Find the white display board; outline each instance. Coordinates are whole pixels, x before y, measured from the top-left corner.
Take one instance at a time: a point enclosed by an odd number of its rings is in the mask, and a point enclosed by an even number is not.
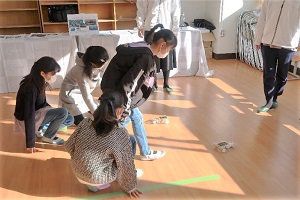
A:
[[[97,14],[68,14],[67,16],[68,22],[68,26],[69,34],[72,35],[90,35],[97,34],[99,33],[98,16]]]

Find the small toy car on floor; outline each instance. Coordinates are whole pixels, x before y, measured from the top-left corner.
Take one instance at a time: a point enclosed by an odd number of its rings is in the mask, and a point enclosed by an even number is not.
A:
[[[216,142],[214,143],[214,147],[218,149],[219,150],[224,153],[225,151],[226,153],[227,149],[232,148],[236,147],[235,146],[234,142],[220,141],[222,142]]]

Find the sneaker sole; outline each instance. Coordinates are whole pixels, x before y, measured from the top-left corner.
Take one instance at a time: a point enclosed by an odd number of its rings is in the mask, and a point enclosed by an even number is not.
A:
[[[158,158],[151,159],[147,158],[144,158],[140,157],[140,160],[147,161],[151,161],[159,159],[165,156],[166,152],[165,152]]]

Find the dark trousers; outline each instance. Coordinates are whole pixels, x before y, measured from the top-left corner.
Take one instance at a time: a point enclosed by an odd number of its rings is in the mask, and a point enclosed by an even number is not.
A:
[[[278,96],[282,95],[285,86],[287,81],[287,78],[289,67],[291,64],[292,57],[294,56],[295,52],[291,50],[287,49],[282,49],[270,48],[270,46],[261,45],[261,49],[263,60],[263,67],[264,65],[263,73],[263,78],[264,90],[265,96],[267,103],[271,100],[276,101]]]

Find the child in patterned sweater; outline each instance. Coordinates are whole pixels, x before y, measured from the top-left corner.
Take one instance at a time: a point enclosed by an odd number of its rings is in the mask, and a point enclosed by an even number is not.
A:
[[[73,171],[79,182],[85,184],[89,190],[94,192],[109,187],[111,182],[117,180],[121,187],[126,192],[132,197],[138,197],[142,192],[137,189],[137,176],[141,176],[143,170],[136,170],[135,168],[134,159],[136,144],[134,137],[129,135],[126,129],[119,124],[123,111],[123,97],[119,92],[113,91],[105,91],[100,98],[100,104],[93,114],[94,119],[88,118],[84,119],[78,126],[75,131],[65,143],[65,147],[71,156],[71,164]]]

